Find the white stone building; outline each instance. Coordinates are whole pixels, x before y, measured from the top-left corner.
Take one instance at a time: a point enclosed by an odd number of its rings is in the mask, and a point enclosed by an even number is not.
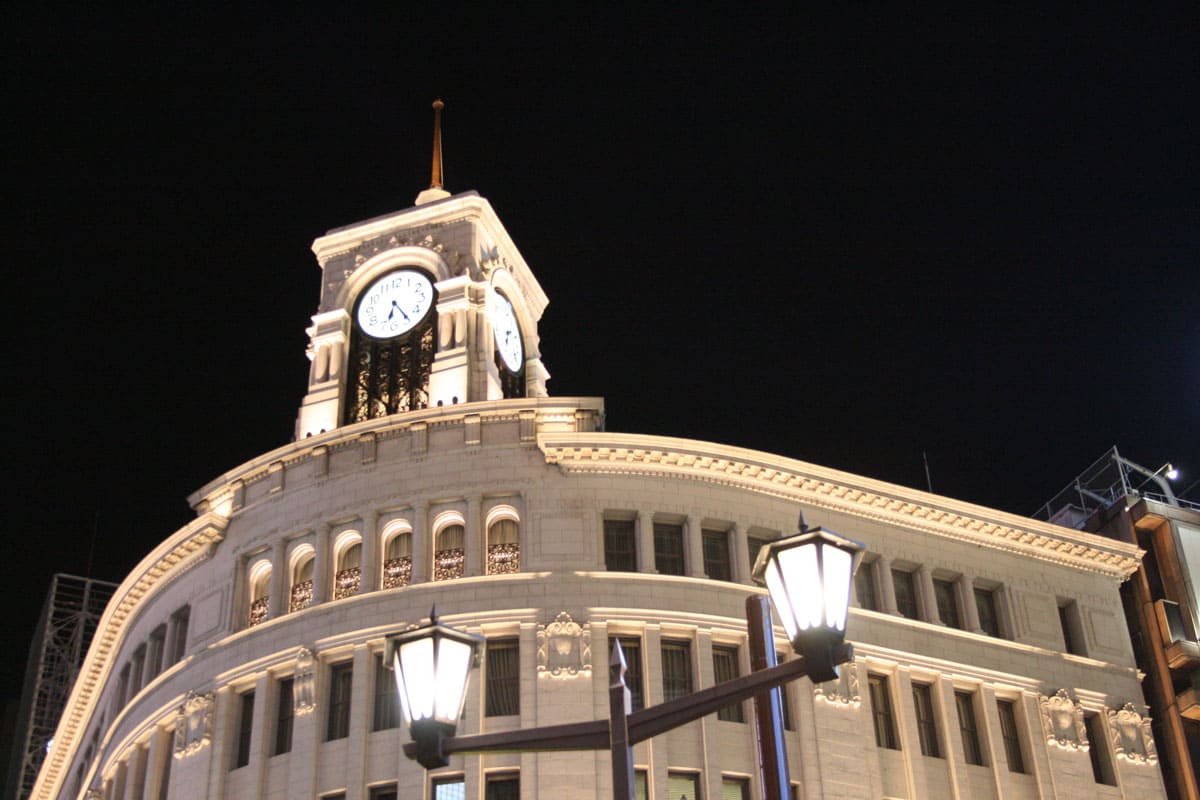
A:
[[[394,687],[380,664],[385,635],[423,621],[435,604],[443,621],[488,637],[485,665],[474,674],[461,732],[496,731],[606,717],[608,643],[619,636],[630,658],[636,704],[654,704],[748,671],[743,611],[753,554],[763,541],[795,532],[797,514],[868,545],[847,632],[857,657],[836,682],[815,687],[805,678],[786,687],[786,744],[798,798],[1148,798],[1164,796],[1117,588],[1139,565],[1133,545],[762,452],[697,441],[605,432],[601,399],[547,397],[536,329],[547,299],[485,199],[433,190],[411,209],[330,232],[313,244],[323,275],[321,305],[310,329],[312,367],[293,442],[228,471],[191,496],[197,519],[164,539],[125,579],[106,610],[32,797],[119,800],[367,798],[603,798],[611,796],[607,753],[456,755],[448,768],[429,773],[404,757]],[[747,702],[636,746],[639,790],[653,800],[760,798],[752,704]]]

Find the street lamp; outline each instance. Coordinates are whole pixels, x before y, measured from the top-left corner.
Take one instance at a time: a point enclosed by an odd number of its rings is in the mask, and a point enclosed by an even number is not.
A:
[[[431,612],[430,624],[389,637],[385,663],[394,670],[403,712],[414,742],[405,745],[405,753],[428,769],[446,766],[452,753],[588,750],[609,749],[612,757],[614,800],[630,800],[633,796],[633,745],[735,703],[763,695],[789,681],[808,675],[815,683],[837,678],[836,666],[853,659],[852,647],[843,641],[853,575],[861,559],[864,546],[820,527],[808,528],[801,515],[801,532],[765,546],[757,558],[753,577],[765,584],[798,658],[775,666],[770,621],[760,594],[747,599],[747,624],[755,670],[748,675],[629,714],[629,690],[625,683],[625,660],[619,642],[615,642],[610,662],[609,719],[495,733],[454,736],[465,700],[467,677],[482,639],[440,624]],[[763,774],[768,798],[782,797],[788,779],[777,719],[769,736],[759,724],[763,760],[775,762],[774,775]]]

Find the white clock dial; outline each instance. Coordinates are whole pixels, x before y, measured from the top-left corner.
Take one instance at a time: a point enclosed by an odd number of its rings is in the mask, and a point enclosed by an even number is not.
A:
[[[386,275],[376,281],[360,296],[356,318],[360,329],[369,336],[382,339],[399,336],[411,330],[423,321],[433,306],[435,294],[431,280],[422,272],[415,270],[399,270]]]
[[[492,323],[497,349],[505,366],[512,372],[516,373],[521,371],[524,365],[523,344],[521,334],[512,305],[506,298],[497,293],[492,312]]]

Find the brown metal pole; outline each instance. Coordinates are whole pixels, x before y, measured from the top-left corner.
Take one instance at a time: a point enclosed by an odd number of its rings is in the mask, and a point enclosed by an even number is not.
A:
[[[614,800],[634,800],[635,793],[632,744],[629,737],[628,717],[631,707],[631,695],[625,681],[627,665],[620,642],[615,640],[609,664],[610,675],[609,700],[610,710],[609,730]]]
[[[790,785],[782,721],[782,692],[779,687],[758,694],[754,697],[759,743],[760,765],[764,800],[787,800]],[[752,672],[776,666],[777,660],[770,614],[769,597],[754,594],[745,601]]]

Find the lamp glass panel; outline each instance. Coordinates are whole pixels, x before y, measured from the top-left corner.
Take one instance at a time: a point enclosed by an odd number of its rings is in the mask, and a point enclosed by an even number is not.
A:
[[[436,696],[435,718],[452,723],[456,722],[460,713],[465,693],[466,683],[471,665],[473,650],[470,644],[450,639],[438,639],[437,680],[434,689]]]
[[[431,637],[409,640],[398,647],[396,658],[397,665],[396,673],[402,708],[409,722],[432,717],[434,712],[434,641]]]
[[[780,573],[778,563],[773,557],[767,564],[764,575],[765,582],[776,612],[788,634],[790,640],[794,640],[798,632],[798,627],[784,582]]]
[[[824,615],[823,610],[822,585],[820,565],[818,558],[819,543],[811,542],[778,551],[777,555],[779,566],[786,578],[786,594],[799,630],[804,631],[822,625]]]
[[[822,546],[822,559],[825,601],[825,623],[828,628],[844,631],[847,613],[852,569],[852,558],[851,554],[837,547],[827,544]]]

